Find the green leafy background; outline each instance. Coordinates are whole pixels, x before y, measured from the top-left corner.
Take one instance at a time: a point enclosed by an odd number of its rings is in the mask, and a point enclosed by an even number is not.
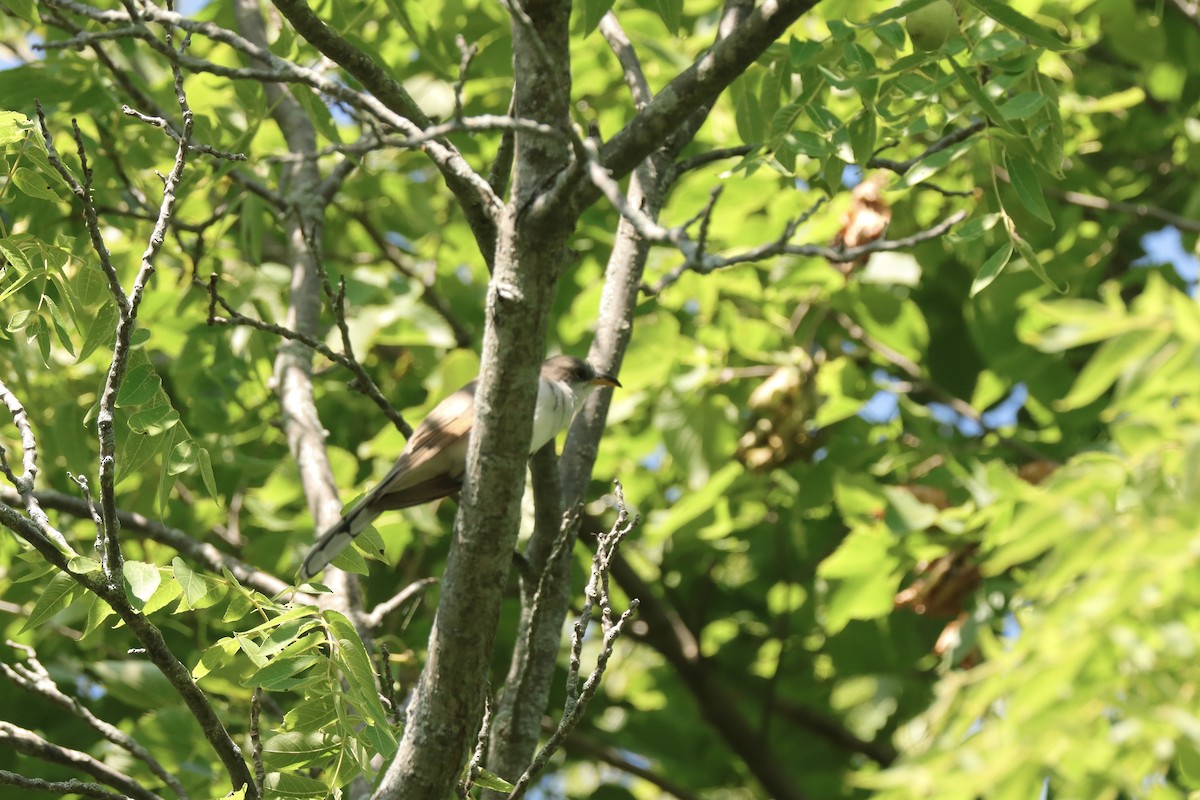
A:
[[[618,476],[644,523],[624,547],[628,560],[700,644],[699,668],[725,692],[807,797],[1038,797],[1184,797],[1200,789],[1197,645],[1200,322],[1191,273],[1146,258],[1141,238],[1174,221],[1190,248],[1196,235],[1200,34],[1172,4],[1109,0],[971,0],[959,4],[963,31],[938,52],[912,51],[902,17],[924,3],[826,1],[804,17],[724,94],[688,155],[748,143],[751,153],[687,174],[670,198],[662,220],[681,225],[721,187],[708,246],[732,253],[770,241],[823,196],[831,200],[797,230],[796,242],[829,243],[849,202],[845,169],[875,156],[905,162],[948,133],[981,122],[977,133],[920,161],[885,184],[893,238],[914,234],[963,208],[970,217],[947,236],[874,259],[847,282],[821,258],[779,257],[682,279],[640,303],[591,490],[588,525],[609,524],[608,483]],[[193,157],[185,176],[175,222],[146,297],[118,413],[118,503],[287,579],[314,533],[270,384],[274,336],[207,324],[209,275],[234,309],[271,322],[284,319],[288,284],[278,213],[234,174],[277,186],[286,149],[259,85],[192,73],[185,82],[200,142],[250,156],[246,165]],[[78,118],[114,263],[126,287],[137,269],[174,144],[120,111],[130,97],[87,51],[55,50],[0,77],[0,375],[28,409],[40,443],[39,487],[79,495],[68,474],[96,479],[95,411],[111,348],[116,311],[69,189],[49,166],[32,107],[41,100],[59,151],[79,176],[68,120]],[[244,743],[252,691],[265,692],[264,749],[273,797],[321,797],[394,749],[399,729],[372,687],[372,659],[342,616],[265,597],[131,529],[125,533],[127,594],[156,624]],[[386,396],[413,421],[475,373],[487,274],[465,221],[422,153],[387,149],[365,155],[328,211],[323,248],[331,277],[345,280],[355,351]],[[0,537],[4,637],[33,645],[60,685],[143,742],[198,798],[224,795],[219,761],[199,747],[195,722],[108,610],[8,536]],[[671,661],[635,628],[620,645],[579,736],[628,755],[696,797],[765,797]],[[509,26],[500,3],[459,0],[435,3],[316,3],[320,16],[393,71],[432,117],[452,114],[458,34],[479,46],[464,92],[465,114],[504,113],[512,80]],[[594,28],[611,6],[629,33],[655,91],[705,49],[718,11],[710,2],[578,2],[572,53],[576,121],[611,137],[634,113],[615,60]],[[404,441],[338,367],[318,359],[317,396],[336,478],[347,502],[384,474]],[[583,355],[589,343],[617,213],[601,204],[584,214],[555,306],[550,348]],[[386,516],[377,530],[389,563],[371,563],[364,590],[374,603],[445,565],[453,503]],[[82,724],[0,680],[5,718],[111,762],[152,787],[159,779]],[[981,573],[962,599],[958,646],[934,650],[950,618],[894,607],[897,592],[928,576],[928,564],[957,553]],[[661,790],[569,746],[549,790],[568,797],[656,797]],[[382,630],[402,694],[413,686],[424,657],[436,588]],[[164,108],[173,108],[169,71],[135,41],[104,46]],[[344,112],[295,87],[326,145],[354,141],[359,131]],[[24,3],[6,2],[0,37],[65,39]],[[493,683],[500,683],[517,631],[515,582],[502,626]],[[467,160],[485,172],[500,138],[455,135]],[[317,54],[285,26],[274,32],[273,52],[309,64]],[[0,768],[64,779],[73,774],[0,750]],[[78,551],[90,554],[91,522],[54,514]],[[677,251],[653,250],[646,275],[653,284],[681,261]],[[228,4],[208,3],[195,15],[234,28]],[[431,287],[462,326],[466,342],[426,300]],[[220,62],[233,56],[200,37],[191,52]],[[20,441],[6,416],[0,438],[15,465]],[[982,414],[983,425],[954,411],[953,398]],[[748,452],[766,447],[766,466],[747,467]],[[789,389],[755,393],[771,378]]]

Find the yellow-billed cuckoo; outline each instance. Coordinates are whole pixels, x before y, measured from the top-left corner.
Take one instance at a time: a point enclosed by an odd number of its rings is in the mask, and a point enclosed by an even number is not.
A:
[[[300,572],[300,579],[308,580],[326,567],[351,541],[383,512],[418,505],[457,493],[461,489],[474,413],[474,395],[476,382],[472,381],[437,404],[415,430],[388,475],[335,524],[322,534],[304,558]],[[533,424],[530,454],[536,452],[568,425],[595,386],[621,386],[615,377],[597,372],[588,362],[571,356],[560,355],[545,359],[541,368]]]

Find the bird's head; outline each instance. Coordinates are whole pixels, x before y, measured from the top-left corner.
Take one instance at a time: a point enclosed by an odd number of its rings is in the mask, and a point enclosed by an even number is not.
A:
[[[544,360],[541,370],[541,377],[546,380],[565,384],[576,397],[586,396],[594,387],[601,386],[621,387],[620,382],[612,375],[597,372],[591,364],[584,360],[568,355],[557,355]]]

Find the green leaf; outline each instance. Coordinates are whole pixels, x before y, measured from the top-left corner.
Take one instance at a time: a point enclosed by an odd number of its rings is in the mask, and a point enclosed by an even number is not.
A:
[[[729,88],[730,95],[733,101],[735,110],[735,121],[739,135],[748,143],[761,142],[765,137],[764,131],[765,125],[759,104],[758,93],[761,71],[752,69],[734,81]]]
[[[42,299],[50,313],[56,335],[60,343],[67,350],[70,355],[75,356],[75,350],[69,333],[66,328],[66,322],[54,301],[50,296],[44,295]]]
[[[29,309],[25,309],[17,312],[11,316],[6,328],[8,332],[12,333],[20,331],[26,328],[32,321],[37,320],[34,311]]]
[[[345,616],[338,612],[327,610],[322,615],[329,625],[335,644],[335,659],[348,683],[352,695],[356,696],[358,706],[366,718],[383,727],[389,726],[387,715],[379,700],[374,673],[370,659],[355,628]]]
[[[999,108],[1001,116],[1008,120],[1017,120],[1026,119],[1033,116],[1045,105],[1047,98],[1042,94],[1035,92],[1025,92],[1014,96],[1003,103]]]
[[[854,157],[856,164],[865,164],[872,157],[876,144],[876,115],[872,110],[868,109],[856,117],[847,127]]]
[[[338,715],[337,704],[342,701],[331,692],[323,692],[310,697],[306,697],[305,701],[294,706],[285,714],[285,725],[298,732],[311,732],[319,730],[337,719]]]
[[[184,602],[189,609],[198,610],[212,606],[222,598],[224,594],[219,588],[210,584],[208,580],[191,570],[181,558],[176,557],[172,559],[173,577],[182,589]]]
[[[217,487],[212,467],[211,458],[209,452],[206,448],[201,447],[197,449],[197,458],[200,468],[202,479],[211,499],[221,505],[221,499]]]
[[[127,427],[123,426],[118,430],[118,484],[135,472],[159,452],[158,444],[161,438],[131,432]]]
[[[944,241],[953,244],[960,244],[976,240],[992,229],[1001,218],[1000,213],[990,213],[974,217],[946,234]]]
[[[1009,4],[998,0],[966,0],[985,14],[1005,26],[1027,38],[1031,42],[1051,50],[1061,51],[1072,49],[1073,44],[1065,43],[1052,31],[1020,13]]]
[[[94,661],[87,666],[99,678],[107,693],[119,700],[136,708],[158,712],[181,705],[179,694],[159,669],[148,660],[131,660]]]
[[[1018,154],[1006,151],[1005,164],[1014,188],[1022,205],[1036,217],[1051,227],[1055,227],[1054,220],[1044,198],[1034,165],[1031,161]]]
[[[615,0],[580,0],[572,7],[579,14],[580,26],[579,32],[584,36],[590,35],[596,29],[606,13],[612,8]]]
[[[789,57],[792,68],[796,71],[811,64],[814,60],[824,52],[824,47],[821,42],[792,38],[789,44]]]
[[[0,0],[3,5],[10,10],[15,17],[29,23],[35,23],[36,21],[34,14],[34,0]],[[14,115],[19,117],[25,119],[23,115]]]
[[[48,369],[50,368],[50,362],[51,346],[48,327],[39,316],[30,326],[27,331],[27,335],[36,340],[43,365]]]
[[[486,770],[481,768],[475,780],[475,785],[487,789],[503,792],[510,792],[516,787],[499,776]]]
[[[72,574],[83,575],[99,575],[101,572],[101,563],[94,559],[87,557],[76,556],[71,558],[68,562],[68,569]]]
[[[310,733],[289,732],[265,738],[263,742],[263,756],[273,768],[306,763],[330,751],[334,745],[334,739],[327,734],[318,732]],[[328,789],[321,783],[322,791],[321,797],[325,797]]]
[[[265,666],[243,680],[243,685],[250,687],[258,687],[268,691],[287,691],[310,680],[310,678],[297,678],[296,676],[312,667],[325,662],[325,658],[318,655],[282,656],[273,659]]]
[[[256,607],[254,600],[249,591],[233,586],[228,606],[222,616],[222,622],[235,622],[243,618]]]
[[[663,22],[670,34],[675,35],[679,30],[681,25],[684,6],[684,0],[643,0],[643,5],[656,13]]]
[[[313,798],[320,800],[330,796],[329,787],[321,781],[292,772],[267,772],[264,781],[264,793],[267,798],[293,798],[300,800],[307,798]],[[300,762],[306,764],[307,758]],[[325,750],[329,749],[328,745]]]
[[[832,633],[840,632],[850,620],[873,619],[888,614],[892,609],[894,596],[900,582],[899,559],[890,553],[894,540],[893,534],[879,525],[854,529],[833,554],[820,563],[817,570],[819,575],[833,582],[826,608],[826,629]]]
[[[714,499],[723,495],[743,471],[741,465],[732,461],[712,475],[709,480],[700,490],[685,493],[682,498],[673,505],[666,516],[653,531],[655,538],[666,539],[683,528],[693,523],[703,515],[711,511]]]
[[[1053,280],[1045,269],[1033,248],[1020,236],[1014,230],[1010,230],[1010,238],[1015,248],[1031,269],[1045,284],[1061,294],[1065,294],[1069,287],[1065,284],[1061,287]]]
[[[169,404],[163,404],[143,409],[131,415],[127,423],[130,429],[136,433],[148,434],[152,436],[156,436],[168,430],[180,421],[180,414]]]
[[[83,633],[85,639],[101,628],[101,627],[108,618],[114,616],[115,612],[107,602],[98,597],[93,596],[91,602],[88,613],[87,620]]]
[[[1001,273],[1010,260],[1014,251],[1013,242],[1005,241],[987,260],[981,267],[974,279],[970,291],[970,296],[974,297],[993,282]]]
[[[954,57],[949,57],[944,60],[949,64],[962,86],[980,107],[981,111],[993,122],[1003,129],[1019,139],[1022,135],[1004,117],[998,108],[972,73],[958,63]]]
[[[162,455],[156,494],[159,514],[165,516],[172,491],[174,490],[175,482],[170,471],[176,441],[180,438],[187,435],[186,430],[181,427],[172,427],[166,431],[164,435],[158,439]]]
[[[31,197],[45,200],[56,201],[61,199],[54,190],[54,184],[49,183],[42,175],[27,167],[22,166],[15,169],[10,176],[13,184],[22,192]]]
[[[147,363],[143,363],[129,369],[126,373],[118,392],[117,407],[142,405],[153,398],[161,388],[161,379],[155,372],[153,366]]]
[[[21,629],[22,633],[42,625],[68,606],[79,596],[83,594],[83,589],[70,574],[57,572],[39,595],[27,621]]]
[[[1101,396],[1126,371],[1142,365],[1167,342],[1171,335],[1169,330],[1155,330],[1151,329],[1127,332],[1105,342],[1096,351],[1078,376],[1068,395],[1054,405],[1056,409],[1067,411],[1083,407]]]
[[[88,330],[76,361],[83,361],[101,345],[110,346],[114,343],[116,326],[118,321],[118,312],[114,302],[108,302],[97,311],[96,316]]]
[[[893,531],[904,534],[927,530],[937,522],[939,515],[938,509],[934,506],[921,501],[909,491],[900,487],[884,486],[884,493],[888,501],[888,507],[884,520]]]
[[[172,579],[174,574],[168,567],[158,567],[160,577],[166,579],[161,581],[158,588],[142,610],[143,614],[148,616],[167,607],[180,597],[182,593],[182,588],[178,582]]]
[[[904,0],[904,2],[897,3],[887,10],[872,16],[863,27],[872,28],[890,21],[902,19],[909,14],[929,4],[932,0]]]
[[[135,609],[142,610],[159,586],[161,581],[161,576],[157,567],[153,565],[137,561],[125,561],[122,566],[126,596]]]
[[[370,571],[366,561],[361,553],[356,547],[347,547],[332,560],[331,564],[338,569],[355,574],[364,575],[368,575]]]
[[[193,439],[187,438],[175,445],[170,452],[167,468],[167,474],[173,476],[178,475],[189,470],[196,462],[196,454],[197,448]]]
[[[17,274],[23,275],[31,271],[33,267],[28,257],[21,248],[17,237],[2,237],[0,241],[0,254],[8,263],[8,267],[15,270]],[[11,289],[0,296],[1,300],[13,293]]]

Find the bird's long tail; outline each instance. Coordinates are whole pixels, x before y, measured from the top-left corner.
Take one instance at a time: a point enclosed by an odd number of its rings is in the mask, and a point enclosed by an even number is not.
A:
[[[299,573],[301,580],[307,581],[320,572],[349,545],[356,536],[368,527],[381,512],[371,501],[373,492],[357,504],[336,523],[324,532],[306,554]]]

